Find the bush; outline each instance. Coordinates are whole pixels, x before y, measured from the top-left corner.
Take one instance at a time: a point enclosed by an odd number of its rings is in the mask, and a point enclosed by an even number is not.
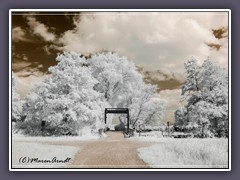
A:
[[[41,129],[41,125],[39,121],[39,123],[37,123],[34,121],[25,121],[23,122],[16,122],[15,127],[15,131],[21,131],[23,134],[33,136],[38,136],[42,135]]]
[[[41,121],[25,121],[23,122],[16,122],[14,127],[14,131],[16,132],[21,131],[23,134],[33,136],[43,136],[41,135],[47,136],[51,136],[70,135],[74,135],[72,136],[78,135],[78,132],[76,131],[78,124],[72,121],[70,122],[62,122],[58,125],[56,127],[55,123],[54,125],[47,121],[44,127],[41,126]]]

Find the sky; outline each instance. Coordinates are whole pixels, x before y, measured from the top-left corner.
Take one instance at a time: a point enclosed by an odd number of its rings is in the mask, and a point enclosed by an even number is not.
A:
[[[228,12],[84,12],[64,12],[52,13],[53,12],[30,13],[16,12],[12,14],[12,69],[17,77],[18,91],[23,99],[34,83],[39,83],[47,73],[48,68],[56,64],[55,59],[58,53],[65,51],[74,51],[86,55],[102,51],[112,51],[126,57],[130,60],[134,62],[137,66],[149,71],[158,71],[165,75],[160,77],[162,83],[168,84],[171,75],[172,85],[165,88],[159,92],[165,100],[170,102],[169,98],[169,93],[176,97],[172,99],[179,99],[180,94],[179,87],[180,82],[184,82],[184,62],[193,57],[197,59],[200,63],[209,58],[217,63],[224,68],[228,67]],[[170,109],[177,104],[176,101],[168,104]],[[176,82],[176,87],[172,84]]]

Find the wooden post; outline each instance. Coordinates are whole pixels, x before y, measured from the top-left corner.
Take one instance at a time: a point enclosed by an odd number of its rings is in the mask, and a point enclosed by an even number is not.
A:
[[[167,122],[168,132],[168,137],[170,137],[170,128],[169,125],[170,127],[170,122]]]
[[[127,108],[127,131],[129,134],[129,110]]]
[[[141,134],[140,124],[140,122],[138,126],[139,132],[139,137],[141,135],[140,132]]]

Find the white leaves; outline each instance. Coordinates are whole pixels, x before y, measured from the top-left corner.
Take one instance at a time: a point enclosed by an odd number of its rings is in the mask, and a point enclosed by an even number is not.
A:
[[[57,56],[57,65],[49,68],[51,75],[47,78],[27,96],[24,107],[27,120],[36,121],[36,123],[44,119],[48,122],[50,127],[54,128],[59,126],[63,127],[65,133],[66,128],[74,133],[82,132],[79,130],[85,127],[90,127],[94,129],[99,128],[103,125],[104,121],[103,117],[104,109],[111,107],[123,107],[130,108],[131,120],[137,120],[140,118],[145,122],[149,123],[162,118],[164,109],[161,101],[156,102],[151,100],[155,95],[156,91],[156,86],[144,84],[142,77],[132,62],[128,61],[126,57],[121,57],[113,53],[103,53],[92,55],[88,60],[79,54],[66,52]]]
[[[203,65],[197,65],[197,61],[193,59],[184,64],[187,74],[187,78],[186,82],[182,85],[182,95],[185,95],[188,103],[185,107],[188,111],[186,112],[179,109],[175,112],[176,124],[182,125],[186,125],[190,122],[197,122],[201,126],[204,124],[211,124],[211,130],[215,132],[219,130],[218,126],[223,122],[221,121],[228,122],[228,79],[227,74],[224,69],[218,66],[213,62],[208,59],[204,61]],[[224,131],[228,129],[226,126]],[[188,91],[187,95],[185,93]]]
[[[62,113],[56,113],[54,112],[49,115],[45,117],[45,121],[50,122],[54,125],[56,126],[60,124],[63,118],[63,117]]]
[[[14,74],[12,72],[12,120],[16,120],[14,121],[20,120],[22,111],[22,105],[21,103],[19,94],[16,91],[16,81],[15,77],[16,78]]]

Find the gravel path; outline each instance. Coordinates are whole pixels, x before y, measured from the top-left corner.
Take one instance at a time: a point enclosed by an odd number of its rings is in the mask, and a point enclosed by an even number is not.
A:
[[[74,160],[71,165],[68,166],[71,168],[149,168],[148,164],[146,164],[143,160],[138,157],[137,153],[137,149],[143,147],[151,146],[153,143],[131,141],[124,138],[122,132],[108,132],[107,137],[101,140],[81,143],[79,144],[82,147],[80,152],[75,156]],[[74,144],[75,147],[78,144]]]
[[[40,145],[58,145],[56,150],[61,150],[65,146],[78,148],[81,151],[76,152],[74,157],[72,158],[71,163],[66,166],[68,168],[150,168],[150,166],[140,159],[137,153],[137,149],[143,147],[147,147],[153,145],[155,143],[130,140],[124,137],[122,132],[115,132],[109,131],[106,138],[94,140],[84,141],[86,140],[72,141],[43,141],[35,142],[31,140],[24,142],[27,140],[16,140],[13,142],[25,143],[26,144],[36,143]],[[15,148],[18,152],[20,150]],[[31,153],[35,155],[37,153]],[[42,156],[45,157],[45,155]]]

